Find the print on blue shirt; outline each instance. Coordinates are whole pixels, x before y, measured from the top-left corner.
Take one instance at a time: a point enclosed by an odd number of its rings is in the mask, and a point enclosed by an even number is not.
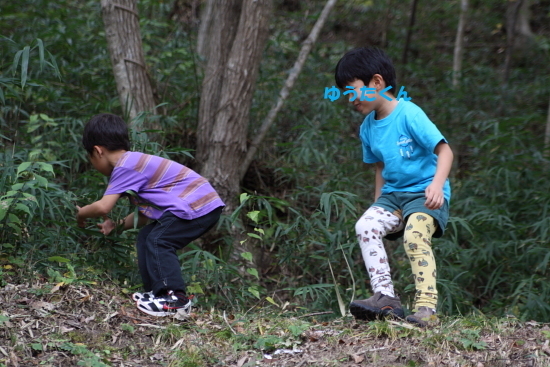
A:
[[[414,150],[412,144],[413,140],[407,136],[405,135],[401,135],[397,143],[400,149],[400,153],[401,157],[410,159],[412,154]]]

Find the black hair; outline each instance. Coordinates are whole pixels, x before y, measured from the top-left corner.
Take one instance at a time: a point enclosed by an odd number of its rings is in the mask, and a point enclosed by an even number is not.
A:
[[[357,79],[363,81],[367,86],[375,74],[380,74],[386,83],[386,87],[392,86],[391,93],[396,89],[396,72],[391,60],[384,51],[375,47],[362,47],[350,50],[341,58],[336,67],[335,72],[335,80],[339,88],[344,89],[348,83],[352,82]]]
[[[87,152],[91,155],[93,152],[94,146],[102,146],[110,151],[121,150],[130,151],[130,143],[127,125],[123,119],[116,115],[104,113],[93,116],[84,127],[82,142]]]

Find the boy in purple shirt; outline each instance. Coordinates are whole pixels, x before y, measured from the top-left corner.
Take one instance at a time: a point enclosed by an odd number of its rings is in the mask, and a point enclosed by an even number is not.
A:
[[[145,292],[131,295],[140,311],[155,316],[165,316],[173,314],[179,310],[189,311],[191,303],[185,292],[186,287],[181,273],[179,260],[176,252],[211,229],[219,220],[224,204],[214,189],[207,180],[192,170],[176,162],[156,156],[131,151],[127,127],[122,118],[111,114],[99,114],[91,118],[84,128],[83,144],[95,169],[106,176],[110,176],[109,184],[103,198],[91,204],[78,209],[77,222],[80,227],[85,227],[86,218],[103,218],[104,222],[97,225],[103,234],[108,235],[117,225],[107,215],[120,197],[127,196],[139,208],[137,222],[139,226],[146,225],[139,232],[137,241],[138,265]],[[133,212],[119,223],[125,229],[133,229],[135,220]],[[128,195],[131,191],[136,195]]]

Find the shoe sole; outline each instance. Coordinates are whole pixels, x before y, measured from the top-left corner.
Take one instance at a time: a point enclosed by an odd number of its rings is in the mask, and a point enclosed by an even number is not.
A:
[[[138,310],[152,316],[158,317],[162,317],[167,316],[173,314],[173,312],[158,312],[147,310],[143,308],[139,307],[138,301],[136,301],[136,306]]]
[[[365,306],[359,305],[351,302],[350,307],[350,312],[356,319],[373,321],[374,320],[391,316],[396,317],[402,319],[404,318],[404,311],[401,309],[394,309],[390,307],[386,306],[387,307],[382,309],[376,308],[372,308]]]
[[[136,306],[140,311],[152,316],[161,317],[174,315],[181,309],[185,310],[185,312],[189,313],[191,309],[191,306],[187,309],[182,308],[170,309],[170,311],[165,312],[148,310],[140,307],[138,301],[136,301]]]

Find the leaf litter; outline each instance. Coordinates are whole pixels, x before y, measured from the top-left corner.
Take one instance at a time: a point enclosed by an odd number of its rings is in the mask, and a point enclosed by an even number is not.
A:
[[[304,318],[287,310],[283,312],[267,303],[255,314],[250,313],[225,315],[223,310],[195,308],[191,314],[179,314],[175,317],[156,318],[137,311],[134,303],[122,288],[108,283],[93,286],[74,284],[63,286],[51,293],[52,285],[45,283],[29,284],[8,284],[0,289],[0,366],[118,366],[122,367],[143,366],[230,366],[240,367],[261,366],[471,366],[479,367],[506,366],[534,367],[550,365],[550,325],[535,321],[521,322],[514,318],[497,319],[480,316],[469,316],[462,318],[443,318],[439,326],[425,330],[397,321],[357,322],[349,316],[330,320],[317,321],[315,316]]]

